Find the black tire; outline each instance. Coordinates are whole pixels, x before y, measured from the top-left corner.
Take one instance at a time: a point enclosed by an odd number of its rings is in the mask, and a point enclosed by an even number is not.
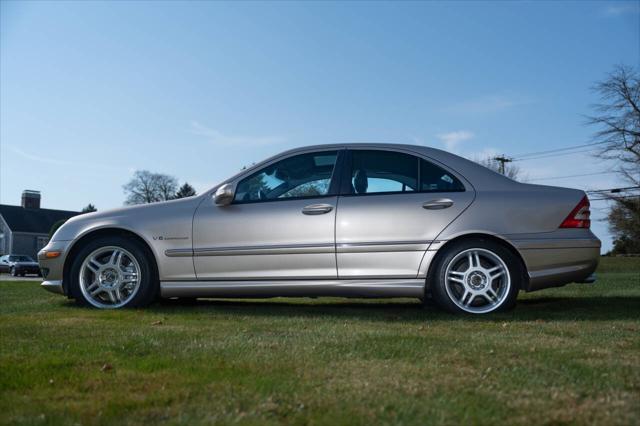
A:
[[[525,277],[525,269],[520,259],[506,247],[491,240],[476,238],[455,242],[448,246],[435,258],[427,279],[427,284],[436,304],[443,309],[455,314],[461,314],[476,315],[509,310],[515,308],[518,292],[522,288]],[[471,312],[458,305],[452,298],[446,288],[446,270],[450,263],[460,254],[473,249],[478,249],[490,252],[502,260],[509,272],[510,284],[507,292],[505,281],[500,281],[501,285],[505,285],[505,290],[495,307],[487,306],[488,312]],[[482,297],[480,303],[484,302],[488,304]],[[469,309],[476,309],[472,305]],[[475,304],[479,300],[474,300]]]
[[[80,271],[85,258],[95,251],[103,247],[108,247],[112,246],[124,249],[133,255],[138,263],[140,268],[140,286],[133,298],[120,308],[134,308],[147,306],[155,301],[159,295],[159,284],[157,268],[153,256],[148,247],[134,239],[120,236],[106,236],[104,237],[98,237],[88,242],[75,254],[70,270],[70,279],[69,283],[70,294],[76,301],[79,305],[99,308],[86,298],[80,288]]]

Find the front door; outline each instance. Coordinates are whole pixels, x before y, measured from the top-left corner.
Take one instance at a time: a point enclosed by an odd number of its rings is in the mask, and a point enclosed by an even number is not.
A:
[[[196,211],[193,230],[194,254],[194,266],[199,280],[240,279],[337,278],[334,232],[337,202],[337,183],[333,177],[338,157],[338,150],[325,150],[316,152],[299,154],[275,161],[252,173],[239,179],[236,185],[234,201],[229,206],[217,206],[212,198],[202,203]]]
[[[343,177],[342,194],[339,198],[336,222],[336,242],[338,273],[340,279],[376,277],[393,278],[416,278],[425,251],[445,227],[455,219],[474,199],[473,189],[464,185],[454,174],[433,163],[405,152],[362,149],[350,149],[347,156],[346,173]]]

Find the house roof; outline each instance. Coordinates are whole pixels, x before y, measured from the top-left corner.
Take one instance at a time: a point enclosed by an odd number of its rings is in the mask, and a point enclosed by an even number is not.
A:
[[[6,205],[0,204],[0,214],[12,232],[24,232],[48,234],[53,224],[60,220],[65,220],[73,216],[80,214],[80,212],[47,209],[37,208],[39,209],[25,208],[18,206]]]

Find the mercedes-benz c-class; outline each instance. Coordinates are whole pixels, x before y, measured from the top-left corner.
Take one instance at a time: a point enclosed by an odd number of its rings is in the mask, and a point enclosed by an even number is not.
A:
[[[589,200],[582,190],[519,183],[466,159],[441,150],[420,146],[385,144],[338,144],[300,148],[281,153],[241,172],[199,196],[76,216],[61,226],[37,256],[45,279],[43,287],[95,308],[142,307],[159,298],[252,298],[285,296],[408,297],[434,300],[438,306],[455,313],[483,314],[514,307],[519,291],[528,292],[575,282],[594,282],[601,244],[590,230]]]

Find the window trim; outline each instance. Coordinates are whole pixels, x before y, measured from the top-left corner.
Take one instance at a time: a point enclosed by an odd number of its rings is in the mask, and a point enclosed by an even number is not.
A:
[[[435,164],[434,161],[412,153],[399,150],[374,148],[363,147],[362,149],[357,149],[349,148],[345,149],[346,153],[343,168],[341,175],[340,196],[350,197],[373,196],[422,194],[435,193],[462,193],[468,190],[463,180],[455,173],[447,167],[444,167],[439,164]],[[351,185],[353,165],[353,151],[371,151],[390,152],[408,155],[414,158],[418,161],[418,171],[417,182],[418,190],[411,191],[376,192],[372,193],[358,194],[351,192]],[[463,189],[451,190],[421,190],[422,182],[421,159],[449,173],[462,185]]]
[[[234,199],[230,205],[258,204],[263,203],[289,201],[316,199],[335,197],[339,195],[338,190],[341,178],[341,174],[335,172],[342,169],[344,153],[344,149],[339,148],[295,153],[289,156],[279,158],[265,165],[261,168],[249,174],[242,176],[235,184],[236,191],[241,182],[257,174],[266,168],[281,161],[298,156],[331,152],[336,152],[336,159],[331,176],[327,194],[323,195],[317,195],[301,197],[295,197],[277,198],[261,200],[235,200],[235,193]]]

